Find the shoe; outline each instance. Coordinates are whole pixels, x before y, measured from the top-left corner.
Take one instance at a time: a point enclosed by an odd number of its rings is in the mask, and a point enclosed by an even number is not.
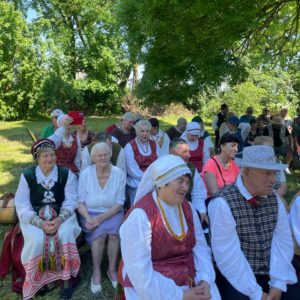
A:
[[[290,172],[289,168],[286,168],[284,171],[286,175],[292,175],[291,170]]]
[[[113,287],[115,290],[117,288],[118,282],[117,280],[115,281],[110,278],[109,271],[107,271],[107,275],[109,279],[110,280]]]
[[[100,284],[93,284],[93,276],[91,279],[91,284],[90,288],[92,293],[95,294],[100,293],[102,290],[102,285]]]
[[[65,300],[73,298],[72,297],[73,293],[73,289],[70,287],[66,288],[61,289],[60,294],[60,299],[65,299]]]

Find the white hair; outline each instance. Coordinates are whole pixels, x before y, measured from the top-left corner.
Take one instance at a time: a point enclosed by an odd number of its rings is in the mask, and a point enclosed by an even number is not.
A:
[[[94,157],[97,151],[99,150],[103,150],[110,154],[111,157],[112,153],[112,149],[104,142],[98,142],[100,143],[96,143],[92,148],[90,153],[91,157]]]
[[[140,132],[141,127],[146,126],[147,126],[150,131],[152,127],[152,126],[150,122],[147,120],[142,120],[138,121],[135,125],[135,127],[136,131]]]

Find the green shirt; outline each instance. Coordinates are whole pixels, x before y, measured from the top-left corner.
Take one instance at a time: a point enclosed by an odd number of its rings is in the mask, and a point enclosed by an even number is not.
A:
[[[40,138],[47,138],[53,134],[54,132],[54,128],[53,124],[51,124],[47,126],[42,129],[40,136]]]

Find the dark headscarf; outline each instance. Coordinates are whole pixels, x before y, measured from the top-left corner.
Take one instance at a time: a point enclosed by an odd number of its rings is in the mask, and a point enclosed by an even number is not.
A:
[[[50,148],[55,149],[55,145],[53,141],[49,139],[40,139],[35,142],[34,143],[31,148],[31,153],[33,157],[34,161],[38,162],[37,161],[40,155],[42,150],[46,148]]]

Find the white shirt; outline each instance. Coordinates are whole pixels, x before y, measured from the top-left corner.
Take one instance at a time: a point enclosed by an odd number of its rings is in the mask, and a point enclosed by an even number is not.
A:
[[[177,286],[174,281],[155,271],[153,268],[151,257],[151,225],[144,210],[138,208],[133,210],[121,226],[120,231],[122,257],[124,262],[123,279],[127,273],[134,288],[124,288],[126,299],[135,300],[139,299],[146,300],[183,300],[183,290],[189,289],[187,286]],[[196,272],[195,281],[205,280],[210,284],[212,297],[213,300],[221,299],[215,283],[215,274],[212,263],[210,249],[207,245],[199,219],[194,209],[192,209],[196,240],[196,244],[193,250],[193,254]],[[161,201],[165,213],[171,227],[175,234],[180,234],[181,230],[177,206],[170,206],[163,201]],[[155,190],[152,195],[157,205],[157,199]],[[185,231],[187,231],[187,224],[185,218],[183,218]]]
[[[200,175],[196,169],[195,168],[195,173],[193,179],[193,187],[191,193],[191,202],[193,207],[200,213],[206,213],[206,210],[205,201],[207,197],[207,193],[205,185]]]
[[[290,225],[292,230],[293,235],[298,246],[299,248],[300,246],[300,195],[298,196],[297,196],[292,205],[290,209],[289,216]]]
[[[96,165],[91,165],[86,168],[80,175],[78,189],[78,202],[84,203],[89,211],[94,212],[104,212],[111,208],[114,205],[118,204],[123,205],[125,200],[125,193],[126,177],[123,171],[121,171],[118,167],[112,166],[111,173],[104,187],[102,189],[99,183],[96,172]]]
[[[89,147],[84,147],[81,154],[81,168],[80,172],[81,172],[87,167],[93,164],[88,148]],[[126,168],[125,153],[123,148],[121,148],[117,158],[116,167],[120,168],[126,175]]]
[[[21,223],[26,223],[28,224],[32,217],[37,214],[34,211],[30,201],[30,190],[27,181],[22,173],[16,193],[15,198],[15,204],[18,216]],[[65,197],[61,207],[73,213],[77,206],[77,179],[75,175],[69,170],[67,181],[64,189]],[[57,183],[58,173],[57,167],[55,165],[47,177],[43,174],[39,166],[37,166],[35,172],[37,183],[43,186],[48,185],[51,189],[54,185],[56,181]]]
[[[150,139],[158,144],[162,138],[163,139],[162,146],[161,144],[160,151],[161,155],[168,154],[169,154],[169,147],[170,141],[169,137],[166,133],[159,129],[157,134],[155,135],[150,135]]]
[[[230,208],[225,199],[221,197],[218,197],[209,202],[208,211],[210,221],[211,239],[211,244],[215,260],[220,271],[232,285],[235,289],[247,296],[252,300],[261,300],[262,294],[262,288],[258,285],[254,274],[242,250],[236,229],[236,223]],[[275,287],[286,292],[287,285],[297,282],[295,271],[291,263],[293,256],[294,249],[286,211],[282,202],[277,196],[278,210],[278,216],[276,225],[273,236],[271,248],[270,269],[270,286]],[[253,197],[247,190],[242,181],[241,175],[239,175],[236,184],[243,197],[249,199]]]
[[[126,166],[127,172],[127,185],[133,188],[137,188],[137,187],[141,180],[144,173],[140,168],[137,163],[134,157],[134,153],[130,143],[127,143],[124,149],[125,153]],[[148,146],[146,149],[146,144],[140,145],[142,143],[138,142],[137,143],[138,149],[140,153],[144,156],[150,156],[151,154],[151,148],[149,143],[148,142]],[[156,144],[156,151],[157,157],[160,157],[161,155],[160,151],[160,147]],[[144,152],[145,148],[147,151]],[[137,141],[137,138],[134,139]]]
[[[69,143],[73,142],[73,137],[71,136],[70,135],[67,139],[65,136],[65,129],[64,127],[61,127],[57,128],[53,134],[47,138],[51,140],[54,142],[56,149],[58,149],[62,143],[66,142],[67,141]],[[78,135],[76,136],[77,142],[77,146],[78,144],[76,155],[74,161],[75,166],[80,170],[81,162],[81,145],[79,136]]]

